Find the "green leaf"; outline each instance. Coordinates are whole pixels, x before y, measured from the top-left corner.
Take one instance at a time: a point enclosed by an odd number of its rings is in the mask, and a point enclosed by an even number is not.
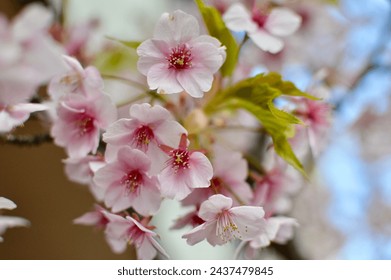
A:
[[[283,81],[280,75],[276,73],[270,73],[266,75],[263,74],[241,81],[217,95],[205,108],[206,113],[210,113],[225,109],[245,109],[256,117],[263,126],[266,131],[271,137],[273,141],[276,153],[288,163],[294,167],[306,176],[303,166],[295,155],[288,141],[288,139],[292,132],[292,125],[298,124],[302,124],[301,120],[290,114],[275,107],[273,102],[275,98],[285,95],[288,96],[299,96],[316,100],[318,99],[301,91],[292,83],[287,81]]]
[[[235,39],[229,30],[226,26],[220,14],[217,9],[211,6],[205,6],[202,0],[195,0],[210,35],[218,39],[226,48],[227,56],[225,62],[221,68],[221,72],[223,76],[228,76],[232,75],[236,65],[238,58],[239,51],[239,47]]]

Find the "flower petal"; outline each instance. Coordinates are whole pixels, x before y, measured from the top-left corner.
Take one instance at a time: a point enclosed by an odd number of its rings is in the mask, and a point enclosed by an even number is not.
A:
[[[255,32],[247,34],[249,35],[249,36],[256,45],[264,51],[266,51],[272,53],[276,53],[282,50],[282,49],[284,45],[282,40],[273,36],[266,32],[260,29]]]
[[[159,210],[162,198],[159,190],[157,186],[158,182],[156,178],[150,179],[144,178],[144,185],[140,186],[140,190],[139,194],[133,201],[133,208],[139,213],[144,216],[149,216],[155,214]]]
[[[296,31],[297,31],[300,26],[302,20],[300,16],[294,12],[289,9],[285,8],[274,8],[271,12],[265,24],[265,29],[274,35],[281,36],[286,36],[290,35]]]
[[[247,10],[243,4],[239,3],[235,3],[225,12],[223,16],[223,20],[225,21],[227,27],[233,31],[241,31],[254,32],[258,27],[256,23],[252,21],[250,13]]]
[[[132,135],[134,131],[138,126],[139,124],[136,120],[124,119],[119,119],[110,125],[107,129],[103,135],[103,141],[110,144],[117,145],[123,145],[130,144],[132,140]]]
[[[168,65],[165,63],[160,63],[152,66],[149,70],[147,74],[147,81],[150,89],[157,89],[158,93],[166,93],[164,94],[178,93],[183,91],[183,87],[178,83],[176,75],[176,71],[168,68]]]
[[[157,39],[178,43],[183,43],[189,41],[191,38],[199,35],[199,25],[197,19],[193,16],[179,10],[175,10],[172,14],[166,13],[163,14],[156,25],[154,33],[154,37]]]
[[[201,204],[200,209],[198,214],[200,218],[201,218],[206,221],[210,221],[215,220],[218,215],[221,211],[230,209],[232,206],[232,199],[223,195],[219,194],[211,196],[207,201],[206,201]]]
[[[191,186],[191,188],[204,188],[208,187],[213,176],[213,168],[209,160],[203,153],[199,152],[192,152],[190,156],[189,163],[190,166],[187,180]]]
[[[143,75],[147,75],[148,71],[153,65],[166,62],[166,58],[169,54],[170,50],[170,46],[165,41],[161,40],[149,39],[140,44],[140,45],[137,49],[137,53],[140,57],[137,64],[138,69]]]
[[[182,71],[177,74],[177,79],[179,83],[187,93],[191,96],[195,98],[202,98],[205,92],[210,91],[213,81],[213,74],[207,70],[202,68],[198,69],[192,69],[188,71]]]
[[[266,224],[265,219],[263,219],[265,213],[262,207],[248,206],[237,206],[239,207],[234,207],[230,209],[231,214],[232,212],[233,219],[241,235],[240,239],[245,240],[250,240],[254,238],[264,231]]]
[[[6,198],[2,197],[0,197],[0,209],[4,209],[11,210],[16,208],[17,207],[15,203],[12,201]]]

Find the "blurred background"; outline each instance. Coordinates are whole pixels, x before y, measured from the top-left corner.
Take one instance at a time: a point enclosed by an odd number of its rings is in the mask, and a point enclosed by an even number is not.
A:
[[[391,259],[391,111],[389,107],[391,88],[391,0],[340,0],[338,4],[324,4],[317,19],[306,32],[305,36],[315,36],[306,45],[291,46],[306,52],[306,57],[299,55],[297,60],[291,60],[281,67],[282,74],[305,90],[310,83],[315,70],[326,68],[329,74],[326,81],[329,92],[328,100],[334,108],[332,125],[314,168],[311,183],[302,188],[293,198],[290,216],[294,217],[300,222],[293,241],[297,255],[293,258],[316,259]],[[90,210],[95,201],[86,188],[71,182],[65,177],[62,161],[66,156],[62,149],[50,143],[29,147],[0,143],[0,195],[9,198],[17,204],[18,208],[5,214],[24,217],[31,222],[31,227],[9,229],[4,236],[5,242],[0,243],[0,259],[131,259],[136,257],[131,249],[121,255],[112,254],[101,233],[72,223],[73,219]],[[106,36],[127,40],[143,40],[150,37],[157,18],[164,12],[180,8],[190,13],[197,14],[193,1],[88,0],[80,1],[51,1],[52,8],[57,9],[66,3],[66,19],[69,26],[81,24],[93,19],[99,19],[99,27],[94,31],[93,42],[100,42]],[[155,220],[163,244],[173,259],[232,259],[233,247],[211,248],[206,242],[190,248],[180,237],[184,231],[167,231],[181,210],[175,202],[164,202],[160,215]],[[0,12],[11,18],[25,5],[33,1],[0,0]],[[280,258],[277,251],[265,251],[264,258]],[[39,130],[32,119],[25,129]]]

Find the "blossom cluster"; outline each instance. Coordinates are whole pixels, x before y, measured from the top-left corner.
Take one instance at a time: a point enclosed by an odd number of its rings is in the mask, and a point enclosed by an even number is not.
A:
[[[140,74],[129,79],[143,85],[146,89],[141,98],[119,105],[112,94],[105,92],[103,71],[94,66],[82,65],[84,60],[62,42],[55,42],[49,33],[50,13],[41,6],[31,6],[9,26],[0,17],[0,68],[7,71],[0,71],[0,133],[10,133],[28,119],[30,113],[46,109],[50,125],[50,134],[55,144],[65,149],[68,158],[64,160],[65,171],[70,180],[88,186],[97,202],[93,210],[74,220],[76,224],[91,225],[103,230],[109,246],[117,253],[124,252],[129,244],[135,245],[138,259],[169,258],[153,225],[153,218],[159,211],[163,199],[175,199],[185,207],[191,207],[191,211],[176,220],[172,229],[190,228],[183,237],[190,246],[205,240],[213,246],[223,245],[236,239],[241,240],[237,254],[249,258],[256,257],[256,252],[274,242],[284,244],[293,237],[294,228],[298,226],[296,219],[284,215],[290,209],[291,197],[301,183],[300,174],[289,167],[288,163],[295,162],[295,155],[285,162],[275,154],[280,152],[277,147],[282,139],[286,149],[308,143],[312,151],[321,149],[318,144],[328,127],[330,108],[325,104],[302,93],[282,98],[287,107],[280,110],[271,102],[259,105],[255,99],[239,102],[244,94],[254,89],[239,86],[242,81],[252,81],[248,69],[251,65],[239,60],[230,78],[221,70],[239,56],[241,47],[252,43],[258,53],[273,55],[282,51],[289,36],[299,31],[303,19],[295,10],[283,5],[250,6],[244,1],[226,6],[222,14],[212,7],[231,39],[236,40],[230,31],[244,36],[236,54],[232,56],[232,46],[221,38],[201,33],[199,22],[196,17],[180,10],[164,14],[158,19],[152,37],[137,45],[137,68]],[[262,156],[251,154],[252,142],[240,129],[263,135],[265,149]],[[48,82],[47,98],[40,103],[30,103],[39,87]],[[49,60],[52,69],[37,69],[35,63]],[[315,95],[319,84],[315,81],[309,92]],[[271,117],[276,118],[275,130],[267,122]],[[297,120],[305,126],[294,126],[288,121]],[[258,105],[260,117],[250,109]],[[209,9],[200,1],[196,1],[201,9]],[[226,133],[232,127],[239,127],[238,131]],[[224,94],[229,102],[218,100]],[[250,102],[238,109],[235,105]],[[267,86],[274,86],[270,77]],[[236,93],[234,82],[238,82]],[[284,89],[276,88],[285,94]]]

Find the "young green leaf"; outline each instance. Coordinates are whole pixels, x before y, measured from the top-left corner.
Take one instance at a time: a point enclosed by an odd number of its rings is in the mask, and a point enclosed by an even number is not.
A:
[[[292,131],[292,125],[298,124],[302,124],[301,120],[290,114],[275,107],[274,102],[275,98],[285,95],[288,96],[296,96],[305,97],[315,100],[318,99],[301,91],[292,83],[287,81],[283,81],[280,75],[276,73],[270,73],[266,75],[263,74],[241,81],[217,95],[209,103],[205,108],[206,113],[212,113],[220,110],[229,109],[233,110],[240,109],[245,109],[256,117],[263,126],[266,131],[271,137],[273,141],[276,153],[288,163],[294,167],[306,176],[303,166],[297,158],[289,144],[288,139]]]

